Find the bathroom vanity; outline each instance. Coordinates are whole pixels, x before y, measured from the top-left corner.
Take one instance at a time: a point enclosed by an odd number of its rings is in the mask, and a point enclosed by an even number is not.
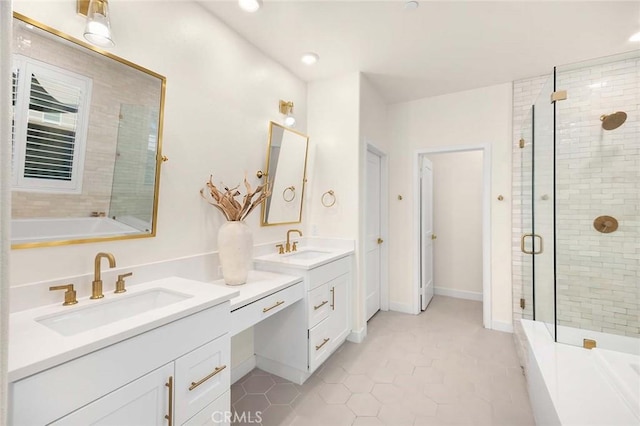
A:
[[[344,342],[351,331],[350,291],[352,279],[353,263],[352,248],[332,248],[308,246],[287,254],[274,254],[259,257],[253,260],[257,269],[291,275],[301,276],[304,284],[304,300],[284,312],[276,318],[267,319],[256,324],[254,330],[254,345],[257,367],[285,378],[300,385]]]
[[[141,424],[200,425],[210,423],[212,418],[223,425],[230,406],[230,305],[229,300],[239,293],[231,287],[224,288],[181,278],[172,277],[135,286],[125,295],[109,295],[98,301],[82,300],[74,307],[48,306],[12,314],[9,374],[11,415],[9,424],[18,425],[53,424],[58,425],[87,425],[99,421],[111,424]]]

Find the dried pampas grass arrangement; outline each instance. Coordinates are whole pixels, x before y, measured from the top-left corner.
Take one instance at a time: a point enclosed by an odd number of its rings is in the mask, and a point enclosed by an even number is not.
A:
[[[242,221],[259,205],[263,203],[270,194],[268,182],[258,186],[254,191],[245,176],[244,183],[246,190],[242,203],[235,198],[242,194],[238,191],[239,185],[233,188],[224,187],[224,191],[220,191],[214,184],[211,175],[209,180],[206,184],[206,188],[200,190],[201,196],[210,204],[220,210],[228,221]],[[257,195],[258,196],[253,202],[252,199]]]

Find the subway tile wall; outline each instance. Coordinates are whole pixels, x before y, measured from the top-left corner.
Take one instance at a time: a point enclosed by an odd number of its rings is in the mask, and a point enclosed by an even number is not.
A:
[[[557,312],[559,325],[640,338],[640,59],[636,58],[597,64],[566,71],[558,70],[556,88],[568,91],[568,100],[557,103],[556,150],[556,166],[557,258],[556,265],[557,287]],[[628,116],[626,123],[614,130],[603,130],[600,118],[602,114],[609,114],[623,110]],[[618,230],[611,233],[600,233],[593,226],[594,219],[602,215],[614,216],[619,222]]]

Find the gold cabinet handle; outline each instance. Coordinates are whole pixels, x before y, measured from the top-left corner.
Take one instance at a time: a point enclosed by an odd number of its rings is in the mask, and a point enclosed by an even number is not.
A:
[[[318,350],[322,348],[330,339],[331,338],[325,338],[321,344],[315,346],[316,350]]]
[[[224,365],[223,365],[219,367],[216,367],[214,371],[202,379],[196,382],[192,382],[188,389],[190,391],[194,390],[196,388],[202,384],[222,371],[228,366]]]
[[[335,310],[335,287],[331,287],[333,288],[330,290],[332,298],[331,306],[332,310]]]
[[[379,245],[383,243],[385,241],[381,238],[377,238],[377,244],[379,244]]]
[[[329,302],[325,300],[321,304],[317,305],[314,306],[314,310],[318,310],[319,309],[323,306]]]
[[[169,388],[168,410],[168,414],[164,416],[166,417],[164,418],[168,420],[168,426],[172,426],[173,424],[173,377],[169,376],[168,382],[164,384]]]
[[[437,239],[437,235],[436,234],[432,234],[431,238],[432,240],[436,240]]]
[[[263,313],[265,313],[285,303],[285,301],[278,301],[272,306],[267,308],[263,308]]]

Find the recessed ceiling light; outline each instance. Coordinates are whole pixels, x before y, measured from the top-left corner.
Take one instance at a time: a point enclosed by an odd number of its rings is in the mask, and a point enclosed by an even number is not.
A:
[[[629,41],[634,42],[640,42],[640,32],[637,32],[629,38]]]
[[[256,12],[262,5],[262,0],[238,0],[239,7],[243,10],[249,12]]]
[[[418,8],[419,6],[419,5],[418,1],[413,1],[413,0],[411,1],[406,1],[404,5],[404,9],[407,10],[414,10]]]
[[[319,57],[320,56],[315,53],[311,52],[307,52],[302,55],[301,60],[304,64],[308,65],[312,65],[319,61]]]

